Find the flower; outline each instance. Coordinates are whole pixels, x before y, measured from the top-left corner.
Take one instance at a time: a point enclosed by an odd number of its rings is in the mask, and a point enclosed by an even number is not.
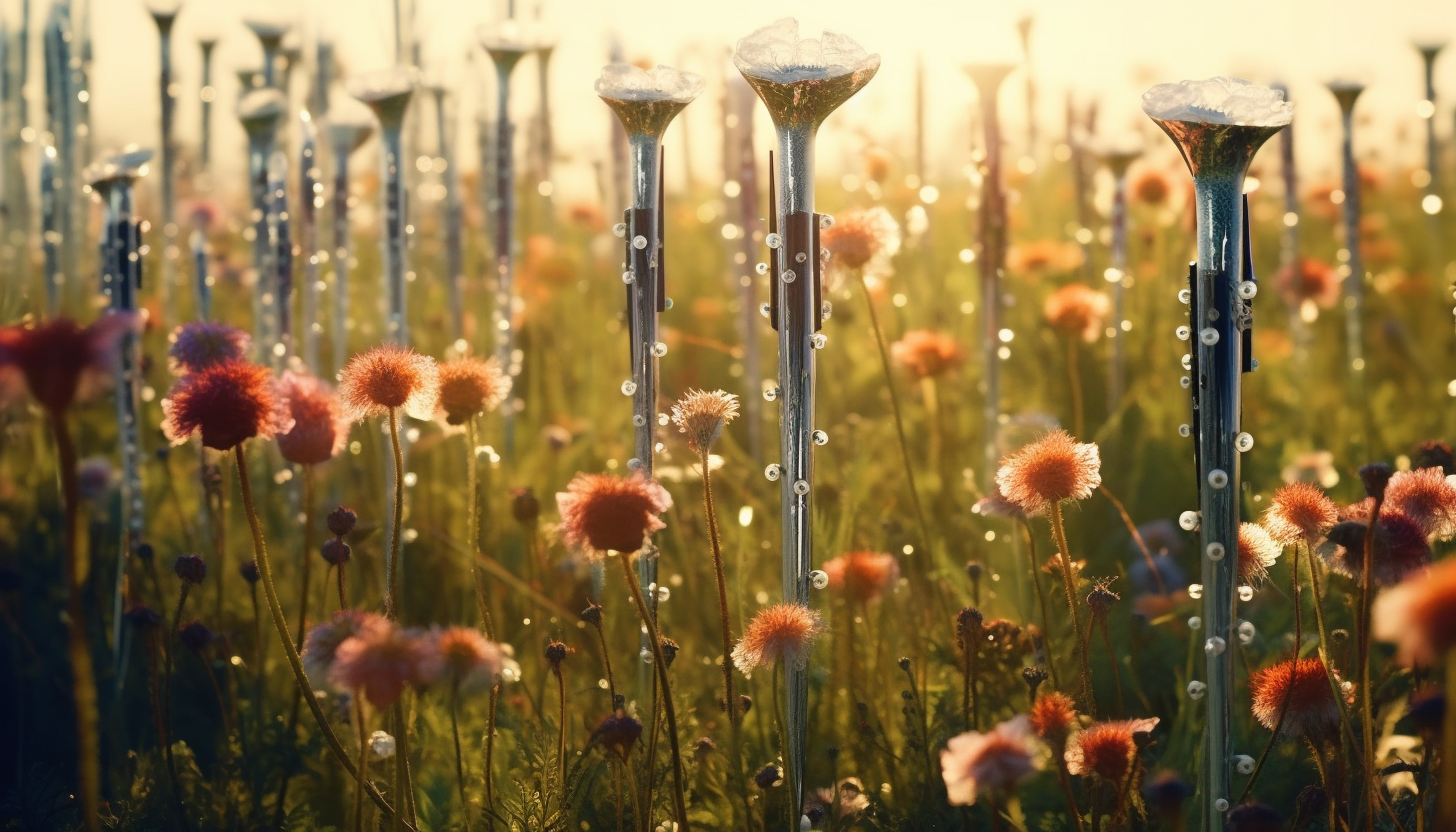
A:
[[[326,523],[329,531],[337,537],[341,538],[351,532],[357,523],[358,518],[357,513],[347,507],[341,505],[332,510],[326,517]]]
[[[866,277],[880,278],[891,273],[890,260],[899,251],[901,243],[899,227],[886,208],[877,206],[869,209],[849,211],[837,217],[834,224],[820,233],[821,245],[830,252],[830,262],[851,270],[863,270]]]
[[[1286,660],[1254,673],[1249,680],[1253,716],[1267,729],[1273,732],[1277,723],[1282,736],[1315,738],[1337,732],[1342,718],[1340,705],[1336,700],[1323,660],[1317,657]],[[1348,702],[1353,702],[1353,688],[1341,685]],[[1283,723],[1279,723],[1280,710],[1284,710]],[[1341,684],[1336,674],[1335,684]]]
[[[202,557],[194,554],[185,554],[177,557],[174,566],[174,571],[178,578],[182,580],[184,584],[201,584],[205,579],[207,572],[206,564]]]
[[[750,621],[743,636],[733,650],[731,657],[735,665],[747,677],[754,669],[772,664],[782,659],[786,665],[802,668],[806,665],[813,642],[823,627],[819,614],[809,608],[793,603],[781,603],[762,610]]]
[[[724,426],[738,416],[738,400],[736,396],[721,390],[709,392],[691,389],[672,406],[672,421],[687,438],[689,448],[701,455],[707,453],[720,436]]]
[[[1418,469],[1429,468],[1440,468],[1448,476],[1456,474],[1456,455],[1450,445],[1439,440],[1429,440],[1419,444],[1413,456],[1414,467]]]
[[[806,796],[805,812],[812,820],[814,811],[823,812],[830,816],[846,820],[862,814],[870,808],[871,803],[869,797],[865,794],[863,782],[856,777],[849,777],[841,780],[838,785],[838,807],[835,806],[835,788],[821,788]]]
[[[605,718],[592,735],[592,740],[600,742],[604,748],[614,753],[624,762],[629,758],[633,747],[640,739],[643,729],[642,723],[627,714],[624,710],[619,708]]]
[[[506,657],[500,647],[472,628],[454,626],[449,628],[431,630],[424,644],[425,648],[419,666],[419,676],[429,684],[445,682],[453,693],[469,693],[487,689],[500,680]]]
[[[1099,451],[1096,443],[1078,443],[1063,430],[1056,430],[1025,446],[1002,462],[996,476],[997,485],[1004,496],[1028,513],[1045,512],[1052,504],[1071,499],[1085,499],[1101,484]]]
[[[217,322],[195,321],[179,325],[169,336],[168,360],[169,368],[174,375],[183,375],[220,363],[246,360],[251,340],[249,335],[241,329]]]
[[[269,370],[261,366],[239,361],[228,361],[191,372],[179,379],[162,405],[164,416],[162,428],[173,444],[182,444],[194,433],[200,432],[203,446],[225,452],[252,437],[267,438],[291,429],[292,421],[284,404],[278,396]]]
[[[994,493],[980,498],[972,507],[972,512],[987,517],[1018,518],[1026,514],[1020,505],[1007,499],[1002,492],[999,484],[994,484]]]
[[[1129,774],[1138,750],[1136,735],[1150,732],[1158,725],[1158,718],[1097,723],[1073,737],[1064,754],[1069,774],[1095,775],[1109,783],[1121,785]]]
[[[928,329],[906,331],[899,341],[893,343],[890,348],[892,357],[918,378],[934,378],[945,374],[961,364],[965,358],[962,348],[951,336]]]
[[[1456,483],[1447,478],[1442,468],[1435,467],[1409,471],[1401,471],[1394,474],[1387,484],[1382,512],[1397,512],[1405,515],[1420,525],[1427,535],[1444,540],[1456,535]]]
[[[339,402],[329,385],[310,375],[285,371],[276,387],[292,420],[292,427],[276,437],[280,452],[284,459],[295,464],[306,465],[326,462],[341,452],[346,446],[350,423],[344,416]]]
[[[1312,545],[1324,536],[1337,521],[1338,511],[1335,505],[1318,486],[1307,482],[1294,482],[1285,485],[1276,491],[1264,516],[1263,524],[1270,536],[1278,543],[1285,546],[1293,545],[1301,541]]]
[[[1261,583],[1267,576],[1267,569],[1275,563],[1282,552],[1282,548],[1263,527],[1253,523],[1244,522],[1240,524],[1238,536],[1238,547],[1237,576],[1241,584],[1251,586]]]
[[[412,631],[401,629],[383,617],[371,617],[366,624],[340,643],[335,650],[329,679],[336,688],[352,691],[360,691],[375,708],[386,708],[397,702],[406,685],[422,682],[421,667],[425,652],[420,638]]]
[[[1334,488],[1340,482],[1340,476],[1333,466],[1333,453],[1326,450],[1306,452],[1295,458],[1281,473],[1281,479],[1287,483],[1302,481],[1315,483],[1326,489]]]
[[[1167,201],[1172,191],[1172,185],[1166,173],[1153,169],[1144,169],[1138,173],[1131,183],[1129,190],[1134,200],[1141,203],[1154,206],[1160,205]]]
[[[137,318],[129,313],[111,313],[84,328],[67,319],[59,319],[35,326],[12,325],[0,328],[0,405],[18,399],[22,384],[41,407],[54,415],[63,412],[78,398],[85,398],[114,366],[122,337],[135,329]]]
[[[582,549],[589,557],[600,558],[613,551],[629,554],[641,550],[647,537],[666,526],[658,516],[672,506],[671,497],[658,483],[640,474],[623,477],[606,474],[589,474],[579,473],[568,485],[566,491],[557,493],[557,504],[561,519],[562,540],[569,546]]]
[[[951,738],[939,756],[950,805],[974,805],[979,790],[1004,791],[1013,788],[1036,770],[1031,724],[1027,716],[1019,715],[998,725],[988,733],[968,732]]]
[[[1106,295],[1081,284],[1074,283],[1062,287],[1047,297],[1043,308],[1044,316],[1050,325],[1071,337],[1080,336],[1086,343],[1094,342],[1104,329],[1111,311],[1110,300]]]
[[[439,388],[439,407],[449,425],[462,425],[475,415],[493,410],[503,402],[511,389],[511,379],[500,370],[499,363],[494,357],[484,361],[471,357],[464,357],[441,363],[438,368]]]
[[[367,626],[372,626],[380,616],[353,610],[337,610],[330,620],[317,624],[309,630],[305,638],[302,658],[307,676],[317,685],[326,683],[330,675],[337,647],[344,641]]]
[[[1296,306],[1309,303],[1320,309],[1332,309],[1341,297],[1341,279],[1337,272],[1328,264],[1310,257],[1300,257],[1297,262],[1285,265],[1278,271],[1275,282],[1279,293],[1286,303]]]
[[[594,86],[595,91],[600,97],[631,101],[648,101],[657,100],[689,103],[704,89],[705,81],[695,74],[660,65],[653,69],[644,69],[629,63],[615,63],[603,67]]]
[[[1376,597],[1372,610],[1372,635],[1378,640],[1397,644],[1397,657],[1403,664],[1429,666],[1456,647],[1456,559],[1442,561],[1409,577]]]
[[[828,577],[830,588],[842,591],[852,602],[865,603],[876,599],[898,580],[900,572],[896,558],[890,554],[861,551],[853,551],[839,556],[824,563],[822,568]]]
[[[1376,523],[1371,568],[1372,584],[1382,587],[1396,585],[1407,576],[1430,563],[1431,547],[1421,525],[1399,512],[1382,512]],[[1368,530],[1368,522],[1351,520],[1339,523],[1330,531],[1328,541],[1318,551],[1336,571],[1347,576],[1359,578],[1363,576],[1365,543]]]
[[[436,408],[439,390],[439,373],[434,361],[407,348],[392,344],[385,344],[353,357],[343,369],[338,393],[350,421],[383,414],[400,407],[413,418],[426,420],[432,417]]]

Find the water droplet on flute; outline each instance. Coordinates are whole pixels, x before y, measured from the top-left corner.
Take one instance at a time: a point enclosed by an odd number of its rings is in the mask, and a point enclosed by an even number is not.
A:
[[[774,463],[768,465],[765,469],[764,474],[767,480],[772,481],[778,481],[782,475],[783,469],[779,464]]]
[[[632,421],[635,427],[640,427],[645,426],[647,421],[645,417],[639,413],[633,416]]]
[[[1203,329],[1200,333],[1200,341],[1204,344],[1210,346],[1216,345],[1219,340],[1219,334],[1217,330],[1211,327]]]
[[[809,576],[811,586],[817,590],[822,590],[828,587],[829,581],[829,577],[826,572],[819,570],[812,570]]]
[[[630,396],[634,395],[637,389],[637,385],[633,380],[628,380],[623,382],[620,389],[623,395]]]
[[[1226,641],[1222,637],[1214,636],[1207,640],[1204,648],[1206,653],[1213,656],[1217,656],[1221,655],[1225,652],[1227,645]]]
[[[769,270],[769,265],[765,262],[760,262],[755,267],[755,269],[759,275],[766,275]]]
[[[670,588],[663,586],[656,587],[656,590],[658,603],[665,603],[670,600],[671,595]]]
[[[657,418],[657,422],[659,426],[667,426],[670,421],[670,417],[665,413],[659,413]]]
[[[1235,446],[1238,451],[1242,452],[1246,452],[1250,450],[1254,447],[1254,439],[1250,433],[1246,432],[1240,432],[1235,439]]]
[[[1180,378],[1180,386],[1184,389],[1189,389],[1191,386],[1191,378],[1185,375]]]
[[[1181,365],[1184,370],[1191,371],[1191,365],[1192,363],[1191,354],[1185,354],[1181,358]]]
[[[1178,292],[1178,298],[1179,302],[1185,305],[1189,304],[1191,301],[1191,291],[1185,288]]]
[[[1191,426],[1185,423],[1180,425],[1178,429],[1179,436],[1186,438],[1191,436]]]
[[[810,337],[810,347],[817,350],[824,348],[827,344],[827,336],[822,333],[816,333]]]
[[[796,263],[803,263],[807,261],[808,255],[804,252],[800,251],[794,255],[794,259]]]
[[[1179,518],[1179,524],[1181,528],[1187,531],[1192,531],[1198,527],[1200,517],[1198,512],[1190,510],[1182,512]]]
[[[759,311],[762,317],[767,318],[771,316],[772,309],[770,303],[765,302],[765,303],[760,304]]]
[[[776,400],[780,393],[780,389],[775,386],[764,388],[763,395],[764,401],[772,402]]]
[[[795,271],[791,269],[789,269],[782,272],[781,277],[784,283],[792,284],[796,281],[797,275]]]
[[[1196,701],[1200,700],[1205,696],[1207,688],[1206,684],[1200,681],[1195,680],[1188,683],[1187,688],[1187,692],[1190,698]]]
[[[821,229],[829,229],[836,223],[833,217],[829,215],[821,215],[819,222]]]
[[[796,495],[803,496],[808,494],[810,490],[810,484],[805,480],[800,479],[793,484],[793,490]]]
[[[832,303],[829,301],[823,301],[821,307],[821,317],[827,321],[832,316]]]
[[[827,444],[829,440],[829,438],[826,432],[822,430],[816,430],[811,433],[811,438],[814,444],[818,446],[823,446]]]
[[[1255,768],[1255,761],[1253,757],[1246,755],[1234,755],[1235,768],[1240,774],[1247,775],[1252,774]]]
[[[1241,621],[1238,626],[1237,631],[1237,635],[1241,645],[1246,646],[1252,643],[1257,633],[1255,625],[1248,621]]]
[[[1201,599],[1203,591],[1203,584],[1190,584],[1188,588],[1189,597],[1194,600],[1198,600]]]
[[[624,283],[630,285],[635,281],[635,273],[631,270],[625,270],[622,275],[622,279]]]
[[[632,243],[633,249],[642,250],[647,247],[647,240],[645,236],[638,235],[633,238]]]
[[[781,236],[777,232],[772,232],[765,236],[765,244],[771,249],[777,249],[780,247],[782,240]]]
[[[1238,588],[1238,596],[1241,602],[1249,602],[1253,600],[1254,594],[1253,586],[1243,585]]]

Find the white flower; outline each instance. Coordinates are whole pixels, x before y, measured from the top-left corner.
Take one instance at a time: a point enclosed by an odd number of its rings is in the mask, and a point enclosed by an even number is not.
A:
[[[1211,124],[1268,127],[1281,127],[1292,122],[1293,105],[1285,101],[1281,91],[1239,79],[1220,76],[1200,81],[1186,80],[1176,84],[1158,84],[1143,94],[1143,111],[1154,119]]]
[[[660,65],[649,71],[628,63],[614,63],[603,67],[594,87],[597,94],[604,98],[629,101],[671,101],[685,104],[691,102],[703,91],[705,84],[701,76]]]

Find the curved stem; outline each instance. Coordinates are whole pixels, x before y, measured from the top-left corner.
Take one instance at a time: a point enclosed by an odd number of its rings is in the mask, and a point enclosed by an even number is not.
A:
[[[1083,638],[1081,623],[1075,596],[1076,592],[1075,579],[1072,571],[1070,554],[1066,539],[1062,512],[1060,502],[1053,502],[1050,507],[1050,514],[1052,529],[1060,553],[1060,563],[1066,596],[1074,627],[1074,633],[1077,643],[1083,695],[1090,712],[1095,718],[1096,712],[1095,698],[1091,689],[1089,665],[1086,643]]]
[[[857,274],[866,303],[891,404],[900,452],[913,507],[924,545],[928,553],[934,550],[928,523],[920,500],[902,418],[898,394],[894,384],[888,350],[886,346],[875,306],[862,269]],[[930,563],[920,570],[922,578]]]
[[[63,412],[53,411],[48,414],[57,452],[64,511],[63,568],[68,594],[67,614],[69,621],[67,649],[72,669],[73,696],[76,722],[82,821],[88,832],[97,832],[100,828],[100,754],[98,701],[93,663],[87,633],[87,607],[84,597],[84,567],[78,544],[80,492],[77,474],[78,454]]]
[[[450,715],[457,779],[460,801],[460,811],[463,819],[466,832],[471,829],[470,810],[466,790],[466,780],[458,720],[458,690],[452,691],[450,702]]]
[[[601,625],[594,626],[598,637],[600,650],[601,650],[608,687],[610,707],[614,709],[616,705],[615,681],[610,659],[610,654]]]
[[[1112,503],[1139,550],[1155,581],[1161,594],[1168,594],[1168,588],[1140,532],[1123,504],[1105,485],[1098,485],[1098,491]]]
[[[730,775],[734,784],[734,791],[739,793],[744,787],[740,721],[741,717],[733,685],[732,642],[726,580],[721,543],[721,535],[717,520],[710,476],[710,467],[707,449],[703,448],[699,455],[703,475],[704,507],[711,545],[718,596],[721,638],[723,651],[721,663],[724,681],[724,706],[729,720],[730,736]],[[746,816],[735,823],[746,822]],[[735,802],[734,811],[736,816],[738,806]],[[746,804],[746,792],[743,796]]]
[[[358,725],[357,729],[359,744],[359,758],[360,762],[355,781],[354,810],[355,822],[354,826],[355,832],[363,832],[365,828],[364,817],[363,795],[367,781],[368,747],[368,737],[366,726],[364,710],[364,698],[356,692],[355,701],[355,709]]]
[[[1365,832],[1373,832],[1379,794],[1379,784],[1375,772],[1375,747],[1373,733],[1373,691],[1371,687],[1369,667],[1369,634],[1373,591],[1372,564],[1374,552],[1376,526],[1381,510],[1382,498],[1376,495],[1367,524],[1362,562],[1362,575],[1357,624],[1357,651],[1358,675],[1361,697],[1362,732],[1365,774],[1364,791],[1366,799]]]
[[[385,610],[386,617],[392,620],[397,619],[399,614],[398,579],[403,518],[404,488],[403,456],[399,433],[397,408],[390,408],[389,413],[389,425],[394,467],[394,501],[387,578]]]
[[[303,546],[298,623],[297,649],[301,651],[307,626],[310,592],[311,563],[314,551],[313,534],[314,503],[315,499],[314,466],[308,463],[302,466],[303,492]],[[291,773],[285,768],[280,784],[275,806],[274,828],[282,828]],[[301,691],[295,689],[285,736],[290,743],[295,740],[301,709]],[[260,661],[260,681],[263,675]]]
[[[564,677],[558,664],[553,669],[558,682],[558,732],[557,769],[560,786],[564,791],[565,785],[565,742],[567,729],[566,718],[566,696],[564,684]]]
[[[625,581],[647,629],[657,674],[662,690],[660,697],[666,718],[669,743],[674,769],[674,802],[679,828],[683,832],[690,832],[685,805],[683,775],[675,710],[668,679],[666,662],[662,651],[661,640],[656,623],[649,611],[626,554],[619,557]]]
[[[1041,567],[1037,560],[1034,534],[1029,522],[1024,515],[1019,515],[1018,520],[1023,529],[1027,545],[1028,556],[1032,579],[1038,599],[1042,628],[1042,638],[1044,643],[1048,670],[1054,687],[1060,687],[1059,679],[1049,623],[1048,604],[1046,592],[1040,580]]]
[[[261,526],[255,507],[242,444],[233,448],[237,465],[240,488],[254,544],[256,562],[275,629],[284,646],[286,656],[304,701],[308,705],[328,747],[351,777],[358,777],[357,768],[333,730],[312,692],[313,688],[303,668],[276,591]],[[365,783],[370,797],[386,816],[392,817],[395,813],[393,808],[371,784]]]
[[[499,700],[500,684],[493,685],[489,697],[487,722],[485,739],[486,743],[484,769],[484,781],[486,808],[489,829],[494,832],[495,826],[493,767],[493,756],[497,711]]]

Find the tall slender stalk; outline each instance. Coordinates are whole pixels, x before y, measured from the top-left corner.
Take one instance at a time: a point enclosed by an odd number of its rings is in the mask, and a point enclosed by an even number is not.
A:
[[[1061,572],[1070,615],[1072,619],[1078,654],[1082,695],[1090,713],[1095,716],[1096,712],[1095,698],[1092,691],[1090,677],[1090,664],[1088,654],[1088,641],[1084,639],[1081,619],[1076,598],[1076,580],[1072,570],[1070,550],[1067,543],[1061,506],[1059,502],[1051,502],[1050,515],[1052,530],[1059,552]]]
[[[699,455],[703,477],[704,507],[713,557],[715,579],[718,595],[720,626],[723,653],[721,663],[724,680],[724,706],[729,720],[730,738],[730,776],[735,785],[733,790],[741,792],[744,788],[740,721],[741,717],[733,685],[732,641],[726,581],[721,544],[721,535],[717,520],[710,475],[709,453],[704,447]],[[746,817],[736,818],[738,804],[734,803],[735,823],[746,823]]]
[[[633,573],[628,555],[619,555],[625,581],[647,629],[658,679],[662,689],[660,697],[667,724],[669,744],[674,770],[674,805],[680,832],[691,832],[685,806],[683,771],[680,751],[676,716],[667,669],[656,621],[649,611],[641,590]]]
[[[468,537],[467,553],[469,561],[477,613],[487,638],[494,640],[493,628],[488,607],[485,588],[477,561],[481,557],[479,545],[480,527],[478,458],[476,452],[478,445],[477,417],[473,415],[466,421],[467,465]]]
[[[301,652],[307,625],[310,591],[311,565],[314,553],[313,529],[315,501],[314,465],[308,464],[302,466],[303,492],[303,542],[302,567],[300,579],[297,649]],[[281,779],[274,812],[274,828],[282,828],[291,773],[286,768]],[[300,713],[302,690],[295,688],[285,735],[291,743],[296,736]],[[263,668],[260,659],[260,692]],[[256,617],[256,593],[254,598]]]
[[[1037,594],[1042,628],[1042,637],[1045,647],[1047,666],[1054,688],[1060,686],[1049,622],[1047,594],[1040,580],[1041,566],[1037,560],[1034,534],[1028,519],[1023,515],[1019,515],[1018,520],[1023,530],[1027,545],[1028,556],[1032,579]]]
[[[68,594],[67,614],[69,622],[67,647],[72,670],[72,686],[76,723],[82,821],[88,832],[100,832],[100,790],[101,780],[98,701],[94,671],[87,633],[87,604],[84,597],[84,567],[78,544],[80,492],[76,468],[79,458],[63,412],[48,412],[48,418],[56,446],[63,502],[64,555],[63,568]]]
[[[354,832],[361,832],[365,829],[363,797],[367,781],[367,772],[369,752],[368,743],[369,736],[367,732],[365,718],[365,697],[355,695],[355,712],[357,719],[357,730],[359,746],[359,764],[355,781],[354,804]]]
[[[1373,727],[1373,692],[1371,685],[1369,664],[1371,612],[1373,593],[1372,563],[1374,555],[1376,528],[1384,496],[1377,494],[1374,499],[1365,534],[1357,624],[1357,664],[1361,703],[1362,732],[1365,774],[1364,791],[1366,799],[1365,826],[1366,832],[1373,832],[1379,794],[1379,784],[1374,769],[1376,760]]]
[[[458,718],[458,684],[451,694],[450,705],[450,714],[457,780],[460,802],[460,811],[463,819],[466,832],[472,828],[469,805],[466,790],[466,777],[462,751]]]
[[[359,777],[358,768],[337,737],[316,698],[312,695],[313,687],[307,677],[286,620],[274,582],[261,526],[254,503],[243,446],[240,442],[233,450],[238,472],[240,488],[253,539],[256,561],[275,629],[284,646],[286,656],[303,699],[307,703],[328,747],[351,777]],[[392,818],[397,812],[371,784],[365,783],[369,796],[385,815]]]
[[[398,569],[401,551],[401,539],[403,520],[404,490],[404,464],[399,429],[397,408],[389,408],[389,423],[391,447],[393,456],[393,474],[394,484],[393,519],[390,537],[385,606],[385,616],[394,620],[399,616],[398,579]]]

